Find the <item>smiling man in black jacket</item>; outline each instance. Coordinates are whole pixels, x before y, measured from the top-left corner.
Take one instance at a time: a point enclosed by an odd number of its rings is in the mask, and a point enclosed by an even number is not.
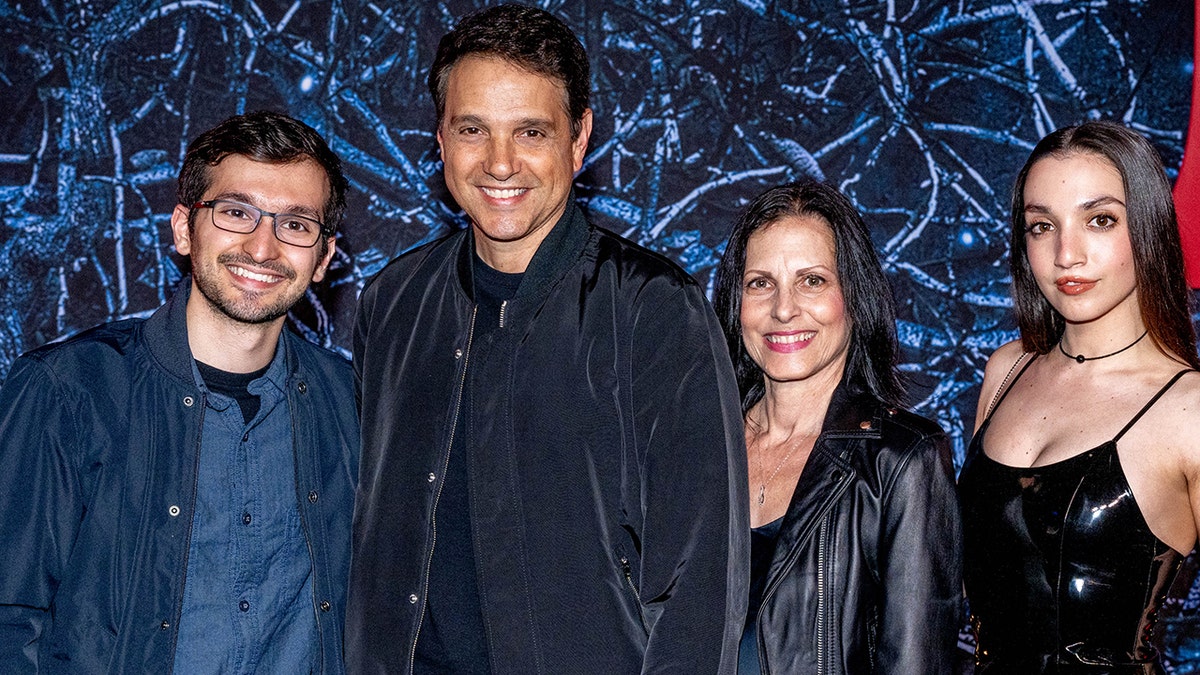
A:
[[[346,651],[351,672],[562,673],[733,672],[746,603],[748,504],[743,432],[736,387],[721,331],[699,285],[671,262],[588,223],[572,199],[573,174],[581,168],[592,127],[587,56],[571,30],[543,10],[506,4],[469,16],[442,40],[429,77],[447,186],[470,220],[469,228],[395,259],[361,294],[354,346],[364,436],[361,481],[356,507]]]

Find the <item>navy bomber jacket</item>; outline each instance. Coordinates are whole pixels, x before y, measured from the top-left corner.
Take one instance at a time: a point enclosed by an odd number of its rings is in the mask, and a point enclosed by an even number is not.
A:
[[[474,304],[470,291],[471,231],[462,231],[397,258],[363,290],[353,349],[361,398],[364,445],[355,523],[346,648],[350,672],[409,673],[422,620],[432,547],[436,545],[435,509],[458,415],[468,395],[472,413],[465,426],[473,542],[491,667],[494,673],[732,673],[747,600],[749,523],[744,438],[737,389],[721,330],[697,283],[668,260],[588,224],[572,202],[533,258],[514,297],[505,303],[495,330],[473,333]]]
[[[0,546],[4,559],[0,580],[0,663],[5,673],[169,673],[182,603],[204,403],[202,390],[195,385],[184,317],[191,279],[185,279],[173,297],[147,320],[126,320],[94,328],[63,343],[42,347],[18,359],[0,393]],[[285,330],[280,341],[289,371],[288,404],[292,422],[296,499],[313,566],[313,607],[320,637],[318,667],[322,673],[342,673],[342,633],[352,507],[359,441],[350,366],[344,360]]]

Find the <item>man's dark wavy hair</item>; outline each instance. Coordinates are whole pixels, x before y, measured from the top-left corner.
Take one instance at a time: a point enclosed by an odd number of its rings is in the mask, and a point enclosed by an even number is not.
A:
[[[428,79],[428,84],[435,106],[438,126],[443,120],[449,74],[458,61],[469,55],[499,58],[527,71],[550,78],[561,84],[564,90],[564,107],[571,121],[572,139],[577,138],[582,128],[582,117],[589,106],[590,86],[590,71],[586,53],[578,38],[564,23],[548,12],[537,8],[513,4],[502,4],[469,14],[441,39]]]
[[[1143,136],[1119,124],[1106,121],[1093,121],[1057,129],[1039,142],[1018,174],[1012,194],[1010,267],[1013,280],[1014,307],[1024,350],[1045,355],[1060,341],[1066,321],[1050,304],[1038,287],[1028,260],[1024,192],[1029,173],[1035,163],[1047,157],[1062,158],[1074,155],[1091,155],[1108,161],[1121,174],[1126,200],[1127,224],[1133,258],[1135,279],[1141,316],[1150,337],[1158,348],[1168,355],[1200,369],[1189,305],[1190,294],[1185,277],[1182,247],[1171,190],[1159,154]]]
[[[210,169],[229,155],[241,155],[260,162],[285,164],[311,158],[325,170],[329,186],[329,196],[323,208],[322,221],[335,233],[342,221],[348,183],[343,173],[340,159],[313,128],[287,115],[269,111],[255,111],[231,117],[198,136],[187,149],[178,180],[177,197],[180,204],[189,207],[202,199],[211,184]],[[329,240],[322,238],[322,255]]]
[[[753,234],[789,216],[818,217],[828,224],[833,234],[837,272],[850,325],[850,340],[844,381],[855,383],[889,405],[902,406],[905,390],[897,365],[899,347],[895,328],[896,314],[895,301],[864,222],[854,205],[837,189],[810,179],[768,189],[751,202],[735,224],[717,272],[714,308],[722,325],[737,377],[744,413],[764,396],[763,372],[750,356],[743,343],[740,317],[747,244]]]

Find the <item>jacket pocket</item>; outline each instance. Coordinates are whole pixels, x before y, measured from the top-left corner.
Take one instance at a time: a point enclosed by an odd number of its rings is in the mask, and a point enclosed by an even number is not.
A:
[[[91,672],[99,673],[107,671],[115,665],[113,658],[118,634],[109,626],[90,620],[65,621],[60,617],[60,624],[53,627],[53,632],[49,637],[50,643],[48,652],[49,663],[43,664],[42,670],[49,673],[66,672],[78,673]]]

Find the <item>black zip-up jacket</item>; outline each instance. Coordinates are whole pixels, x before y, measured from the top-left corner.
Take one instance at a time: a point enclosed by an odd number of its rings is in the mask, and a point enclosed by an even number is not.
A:
[[[722,332],[698,284],[671,262],[588,223],[572,202],[534,256],[514,297],[503,305],[499,327],[474,338],[470,272],[473,238],[467,229],[392,261],[361,293],[354,344],[363,428],[362,481],[357,495],[346,649],[350,672],[409,673],[425,606],[438,496],[466,389],[473,413],[465,424],[472,534],[489,656],[495,673],[732,672],[746,606],[748,558],[747,480],[744,441],[737,391]]]
[[[823,427],[784,517],[757,618],[759,655],[763,673],[846,674],[884,673],[933,675],[954,673],[957,633],[962,624],[961,557],[962,531],[948,440],[936,423],[903,410],[891,408],[858,387],[844,383],[835,390]]]

